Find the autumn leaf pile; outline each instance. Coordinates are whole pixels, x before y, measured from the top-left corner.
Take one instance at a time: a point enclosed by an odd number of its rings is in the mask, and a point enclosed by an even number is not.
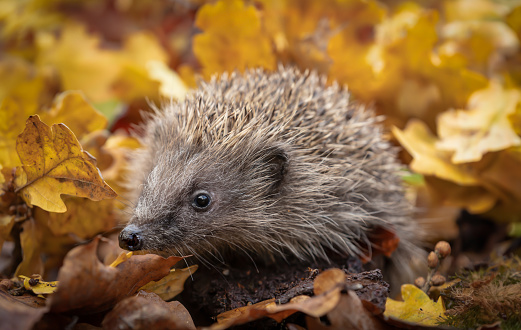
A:
[[[131,294],[116,294],[94,306],[79,301],[73,309],[62,308],[59,300],[81,295],[81,286],[101,278],[113,279],[119,276],[108,269],[121,251],[108,241],[101,261],[96,255],[99,237],[80,253],[73,247],[91,241],[97,234],[116,234],[129,202],[125,199],[126,153],[140,145],[137,139],[129,135],[132,125],[141,121],[141,111],[172,98],[182,100],[188,89],[195,86],[198,79],[229,71],[258,66],[273,71],[280,63],[315,70],[348,87],[354,100],[370,105],[384,115],[396,141],[407,151],[403,158],[429,191],[430,206],[451,205],[511,223],[521,222],[521,67],[521,1],[466,0],[422,1],[328,0],[224,0],[214,1],[50,0],[4,0],[0,2],[0,233],[1,268],[4,277],[24,275],[21,286],[29,287],[29,282],[61,279],[68,291],[63,291],[36,314],[25,320],[30,327],[47,311],[106,310]],[[146,284],[163,298],[172,298],[173,292],[159,293],[167,284],[151,287],[169,272],[163,270],[160,275],[134,286],[132,294]],[[82,266],[98,270],[83,282],[73,282],[70,269]],[[177,305],[164,306],[145,293],[139,298],[157,302],[165,310],[179,310]],[[110,290],[108,285],[88,299],[95,300]],[[165,258],[157,263],[167,268],[175,263]],[[134,256],[111,269],[139,259],[145,256]],[[86,261],[71,260],[71,255],[91,258]],[[139,303],[127,301],[124,310]],[[8,288],[0,285],[4,299]]]

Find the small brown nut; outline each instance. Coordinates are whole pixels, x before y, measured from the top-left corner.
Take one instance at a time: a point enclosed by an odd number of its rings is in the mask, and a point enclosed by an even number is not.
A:
[[[434,252],[430,252],[427,259],[428,263],[428,267],[431,268],[436,268],[438,265],[438,259],[439,261],[437,254]]]
[[[418,277],[414,282],[415,286],[419,288],[421,288],[425,285],[425,281],[426,282],[424,277]]]
[[[444,258],[450,255],[451,251],[451,247],[449,243],[445,241],[439,241],[435,246],[435,251],[442,257],[440,258]]]
[[[444,276],[437,274],[433,276],[432,277],[431,282],[433,286],[439,286],[445,284],[446,280],[446,278]]]

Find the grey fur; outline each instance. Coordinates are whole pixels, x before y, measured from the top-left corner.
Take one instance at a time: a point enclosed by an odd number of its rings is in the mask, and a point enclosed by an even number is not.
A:
[[[297,69],[280,67],[277,72],[267,73],[260,69],[217,77],[203,84],[182,102],[174,102],[157,111],[146,120],[142,142],[146,147],[133,154],[131,165],[132,176],[128,181],[136,204],[129,224],[140,230],[144,249],[167,254],[194,254],[202,258],[222,258],[221,252],[229,249],[245,252],[254,257],[269,258],[291,254],[302,259],[328,258],[325,251],[333,250],[343,254],[363,255],[360,243],[368,242],[367,233],[379,226],[396,232],[401,242],[391,258],[403,273],[409,269],[410,257],[419,251],[417,247],[418,228],[411,219],[412,208],[405,198],[398,172],[401,166],[396,159],[396,150],[383,136],[382,119],[360,105],[350,103],[348,91],[335,84],[328,85],[325,78],[311,72],[300,73]],[[195,211],[191,205],[196,190],[206,190],[212,195],[212,208],[206,212]]]

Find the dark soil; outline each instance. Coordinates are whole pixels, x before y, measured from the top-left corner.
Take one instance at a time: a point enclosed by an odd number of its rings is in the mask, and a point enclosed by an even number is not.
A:
[[[364,303],[370,305],[374,312],[383,311],[389,291],[389,285],[384,281],[379,269],[363,272],[362,263],[355,256],[336,260],[330,263],[324,262],[305,263],[296,261],[281,261],[275,264],[254,266],[252,262],[237,263],[221,270],[201,268],[193,275],[193,282],[189,279],[186,284],[181,301],[189,311],[197,326],[209,325],[215,321],[215,316],[226,311],[245,306],[269,299],[275,298],[278,303],[287,303],[292,298],[299,295],[313,295],[313,281],[321,271],[331,268],[338,268],[344,270],[348,275],[346,281],[346,288],[355,291]],[[272,319],[266,318],[244,325],[249,329],[280,329],[285,328],[284,324],[278,324]],[[305,326],[303,314],[297,313],[283,322]]]

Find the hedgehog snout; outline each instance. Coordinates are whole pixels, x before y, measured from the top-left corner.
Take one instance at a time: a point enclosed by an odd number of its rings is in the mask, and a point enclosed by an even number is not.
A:
[[[141,249],[143,245],[143,240],[140,229],[134,225],[129,225],[122,230],[119,236],[119,246],[123,249],[131,251],[136,251]]]

